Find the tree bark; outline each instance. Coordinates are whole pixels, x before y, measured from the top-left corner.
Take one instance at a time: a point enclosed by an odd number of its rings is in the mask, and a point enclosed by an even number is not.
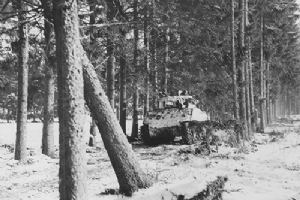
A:
[[[127,102],[126,98],[127,94],[127,80],[126,82],[127,74],[127,69],[126,56],[125,47],[126,43],[125,42],[126,38],[126,34],[125,30],[121,28],[120,30],[121,40],[122,40],[120,48],[120,53],[121,51],[120,58],[120,124],[124,133],[126,134],[126,123],[127,113],[126,115],[127,109]]]
[[[18,23],[19,21],[18,30],[19,41],[18,62],[18,95],[17,118],[17,129],[15,147],[15,160],[19,160],[22,161],[26,160],[27,155],[26,148],[27,123],[27,109],[28,87],[28,58],[29,54],[28,31],[28,26],[26,23],[26,17],[23,11],[25,11],[25,5],[23,0],[20,0],[13,2],[16,6],[18,13]]]
[[[94,119],[93,118],[90,126],[90,132],[89,145],[90,147],[94,147],[96,144],[97,127],[96,123]]]
[[[133,108],[132,125],[132,129],[131,138],[133,139],[137,139],[138,137],[138,128],[139,130],[138,121],[138,111],[139,95],[139,89],[137,88],[135,88],[133,96]]]
[[[93,67],[90,63],[86,55],[83,55],[82,58],[84,74],[84,78],[85,98],[88,106],[91,111],[93,116],[96,120],[98,128],[102,138],[103,142],[111,161],[113,167],[117,176],[120,187],[120,192],[125,194],[130,195],[139,188],[143,188],[147,187],[151,185],[151,181],[147,177],[140,167],[132,149],[129,144],[126,137],[123,132],[115,116],[107,98],[102,88],[101,84]]]
[[[249,44],[248,58],[249,64],[248,62],[249,74],[249,84],[250,102],[250,107],[251,119],[251,123],[252,131],[256,131],[257,123],[256,124],[257,120],[255,117],[256,115],[256,111],[254,99],[254,94],[253,77],[253,70],[252,57],[251,40]]]
[[[133,108],[132,125],[132,129],[131,138],[133,139],[138,138],[138,105],[139,101],[138,96],[139,98],[138,83],[138,42],[139,38],[137,22],[136,24],[135,22],[134,27],[134,53],[133,64],[135,72],[133,84]],[[137,8],[138,4],[138,0],[134,0],[134,20],[136,23],[138,20],[138,13]]]
[[[277,121],[277,117],[279,113],[278,114],[279,108],[279,106],[280,96],[277,96],[274,100],[274,102],[273,107],[274,105],[273,110],[273,120],[276,121]]]
[[[270,110],[271,109],[270,102],[270,80],[269,82],[270,76],[269,78],[270,74],[270,64],[269,60],[266,64],[266,118],[267,124],[270,124],[271,123],[271,119]]]
[[[144,21],[144,42],[145,54],[144,59],[145,73],[146,71],[144,82],[145,93],[144,98],[144,116],[146,116],[149,110],[150,100],[149,98],[150,94],[150,75],[149,56],[149,38],[150,40],[148,28],[149,21],[148,10],[148,5],[145,6]]]
[[[233,91],[233,95],[234,105],[233,103],[234,111],[234,116],[235,120],[239,121],[239,110],[238,93],[237,76],[236,61],[235,42],[235,19],[234,14],[235,10],[234,5],[234,0],[231,0],[231,43],[232,69],[232,73]]]
[[[242,122],[244,132],[243,135],[243,139],[246,139],[248,136],[248,127],[247,116],[246,97],[246,89],[245,78],[246,80],[245,73],[246,64],[245,55],[245,8],[245,4],[244,0],[239,0],[240,18],[239,29],[239,51],[241,60],[240,64],[241,78],[241,87],[240,94],[241,95],[240,102],[240,111],[241,115],[240,118]]]
[[[151,60],[150,67],[153,73],[153,79],[152,81],[153,91],[152,108],[153,110],[156,109],[158,90],[158,78],[157,59],[157,38],[158,36],[157,31],[154,26],[153,24],[151,28],[151,33],[150,46],[149,48],[151,56]],[[152,21],[155,15],[155,3],[153,0],[152,5],[152,6],[150,14],[150,19],[151,17]]]
[[[90,133],[89,146],[93,147],[94,146],[96,145],[96,141],[95,141],[97,133],[97,127],[94,119],[92,119],[92,121],[90,125]],[[90,9],[91,14],[90,15],[90,23],[91,25],[96,23],[95,8],[95,3],[91,1],[88,1]],[[94,32],[94,28],[92,25],[90,28],[90,45],[93,45],[96,40]],[[93,56],[91,52],[89,55],[89,59],[91,60]]]
[[[264,28],[264,22],[263,11],[261,11],[260,16],[260,105],[260,131],[263,132],[264,132],[265,126],[265,119],[264,110],[265,106],[264,93],[264,32],[263,34]]]
[[[250,139],[252,130],[251,129],[251,116],[250,97],[250,87],[249,69],[249,65],[251,65],[251,63],[249,55],[251,49],[250,46],[250,34],[248,30],[249,28],[249,21],[248,17],[249,13],[248,6],[248,0],[245,0],[245,7],[244,11],[245,25],[246,43],[245,62],[245,85],[246,103],[246,114],[248,133],[248,139]]]
[[[84,135],[83,130],[84,126],[83,121],[85,109],[84,107],[83,80],[83,72],[81,62],[81,45],[79,40],[80,36],[79,29],[79,23],[77,9],[77,1],[53,0],[54,18],[54,26],[56,38],[56,53],[58,73],[58,104],[59,126],[60,135],[59,138],[59,155],[60,159],[59,168],[59,184],[60,200],[81,200],[86,199],[86,179],[87,175],[86,170],[86,163],[85,152],[86,146],[83,135]]]
[[[169,31],[170,31],[168,27],[166,29],[165,35],[165,39],[164,60],[163,70],[163,74],[162,79],[163,77],[162,84],[162,89],[165,94],[169,93],[168,92],[168,73],[169,57],[169,42],[170,38],[169,35]]]
[[[45,51],[46,56],[45,77],[45,84],[46,86],[45,91],[44,114],[43,126],[42,145],[42,153],[50,157],[54,156],[54,96],[55,88],[54,81],[55,83],[54,68],[55,64],[51,56],[51,49],[53,48],[51,44],[51,35],[54,33],[52,23],[51,25],[52,17],[52,4],[51,0],[42,0],[41,2],[43,7],[45,20],[44,21],[44,34],[46,46]]]
[[[111,105],[114,111],[115,103],[115,99],[114,95],[115,91],[115,66],[114,47],[114,36],[113,29],[109,26],[108,25],[107,32],[107,54],[108,58],[107,63],[107,95]],[[106,1],[107,5],[107,19],[108,23],[112,23],[114,19],[115,15],[115,10],[113,1]]]

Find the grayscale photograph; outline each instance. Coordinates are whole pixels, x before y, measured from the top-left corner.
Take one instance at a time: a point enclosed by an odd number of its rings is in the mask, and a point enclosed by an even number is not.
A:
[[[0,0],[0,200],[300,200],[300,0]]]

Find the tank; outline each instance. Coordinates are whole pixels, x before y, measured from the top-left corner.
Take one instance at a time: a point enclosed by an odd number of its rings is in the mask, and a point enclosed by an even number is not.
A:
[[[196,107],[198,101],[191,96],[187,95],[180,95],[176,96],[166,96],[160,97],[157,101],[157,109],[154,110],[147,113],[145,119],[144,117],[143,125],[141,128],[141,137],[144,143],[149,145],[158,144],[168,143],[173,142],[176,136],[181,136],[184,143],[189,144],[193,143],[196,135],[191,135],[191,130],[195,128],[195,122],[201,122],[209,120],[207,113]]]

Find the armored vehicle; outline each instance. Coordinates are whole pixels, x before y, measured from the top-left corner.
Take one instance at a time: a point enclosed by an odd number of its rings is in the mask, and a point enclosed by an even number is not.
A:
[[[155,144],[168,143],[173,141],[176,136],[181,136],[183,142],[189,144],[193,143],[193,138],[194,136],[190,134],[190,130],[196,128],[190,126],[195,126],[195,122],[200,122],[205,121],[210,119],[206,112],[201,111],[200,109],[196,107],[197,102],[198,101],[191,96],[187,95],[179,95],[177,96],[168,96],[160,97],[157,101],[157,109],[154,110],[147,113],[146,117],[144,118],[143,125],[141,128],[141,135],[142,139],[145,144]]]

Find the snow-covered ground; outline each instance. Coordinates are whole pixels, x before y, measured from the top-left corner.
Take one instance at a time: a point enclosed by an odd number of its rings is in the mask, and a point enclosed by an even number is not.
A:
[[[38,151],[41,151],[42,129],[42,123],[34,123],[28,122],[27,129],[27,138],[28,144],[26,145],[30,148],[33,148]],[[6,123],[4,122],[0,123],[0,145],[5,144],[14,145],[15,141],[16,133],[16,124],[13,120],[11,123]],[[89,116],[86,116],[84,120],[84,131],[86,139],[87,142],[89,137],[89,132],[91,120]],[[58,145],[59,135],[59,128],[57,120],[54,124],[54,141],[55,145]],[[127,120],[126,125],[126,134],[129,135],[131,134],[132,122],[131,120]],[[141,125],[143,120],[139,120],[139,125]],[[100,140],[100,137],[96,139]]]
[[[134,145],[133,147],[139,158],[142,166],[147,173],[154,178],[155,183],[151,188],[140,190],[130,198],[119,195],[106,195],[101,193],[108,189],[118,189],[118,183],[100,139],[96,148],[88,148],[87,156],[88,184],[87,199],[91,200],[102,199],[106,200],[127,199],[163,199],[173,199],[167,194],[189,194],[201,189],[207,182],[219,175],[228,177],[223,196],[225,200],[279,200],[300,199],[300,129],[298,125],[288,126],[281,126],[277,125],[270,128],[285,133],[283,138],[267,135],[256,134],[256,143],[237,149],[223,146],[219,148],[219,152],[208,156],[196,155],[192,153],[194,146],[184,145],[163,145],[155,147],[148,147],[141,145]],[[13,160],[13,153],[2,146],[0,150],[0,200],[51,200],[58,199],[58,159],[50,159],[38,153],[29,157],[27,164],[20,164]],[[0,124],[0,142],[5,145],[14,143],[15,124]],[[29,124],[28,145],[36,148],[40,146],[41,124]]]

